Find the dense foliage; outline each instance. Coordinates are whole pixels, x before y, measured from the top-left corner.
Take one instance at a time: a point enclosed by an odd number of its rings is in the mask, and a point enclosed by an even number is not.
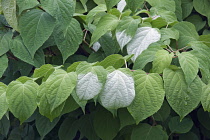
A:
[[[172,139],[188,140],[210,139],[210,102],[210,32],[209,28],[210,22],[210,0],[205,0],[0,0],[0,126],[0,139],[30,140],[39,139],[54,139],[69,140],[73,139],[104,140],[163,140]]]

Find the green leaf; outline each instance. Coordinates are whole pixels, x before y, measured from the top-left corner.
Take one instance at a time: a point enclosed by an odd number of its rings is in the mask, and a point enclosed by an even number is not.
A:
[[[1,56],[0,57],[0,78],[1,78],[8,66],[8,59],[6,54],[5,54]]]
[[[132,74],[129,69],[124,69],[128,73],[124,73],[119,70],[116,70],[111,73],[110,72],[107,76],[107,79],[101,94],[99,96],[101,103],[105,108],[110,109],[116,109],[129,106],[133,100],[135,96],[134,84],[134,80],[132,76],[131,76]]]
[[[127,50],[128,54],[134,54],[134,57],[132,59],[134,62],[138,56],[145,50],[149,47],[149,45],[160,40],[160,34],[157,29],[149,27],[141,27],[137,29],[136,34],[132,40],[127,44]]]
[[[138,23],[139,25],[140,21],[139,19],[134,19],[131,17],[127,16],[123,18],[122,19],[119,23],[119,24],[116,29],[116,38],[121,48],[121,49],[130,42],[136,33],[137,27],[138,29]]]
[[[105,0],[107,8],[108,11],[120,1],[121,0]]]
[[[202,126],[203,126],[207,129],[210,130],[210,116],[209,112],[204,112],[205,110],[204,111],[201,107],[197,112],[197,116],[198,120]]]
[[[77,109],[78,107],[79,109],[79,106],[72,96],[69,96],[67,100],[66,99],[65,104],[61,113],[61,115],[72,112],[73,111]]]
[[[126,126],[130,125],[135,124],[135,121],[131,115],[126,108],[121,108],[123,109],[119,109],[118,112],[118,116],[120,120],[120,130]]]
[[[124,57],[119,54],[114,54],[112,55],[111,55],[107,57],[102,61],[96,65],[100,65],[104,67],[105,68],[110,67],[108,66],[112,66],[117,69],[123,67],[121,66],[125,65],[125,61],[131,60],[129,59],[133,56],[131,55],[129,55],[127,60],[126,57]]]
[[[151,14],[151,16],[152,14],[154,19],[152,23],[153,27],[158,27],[156,28],[161,27],[163,26],[158,25],[157,26],[158,22],[153,22],[156,21],[155,18],[157,16],[158,16],[160,17],[156,19],[162,19],[164,23],[165,22],[168,26],[169,25],[177,21],[177,18],[174,12],[166,10],[159,8],[152,7],[150,10]]]
[[[35,78],[45,77],[49,77],[49,75],[53,73],[55,70],[55,69],[51,64],[47,64],[45,65],[44,65],[39,68],[35,69],[33,76]]]
[[[190,15],[193,9],[193,0],[182,0],[181,6],[182,8],[182,18],[184,19]]]
[[[87,24],[88,23],[91,23],[96,15],[103,12],[107,11],[107,9],[104,1],[104,4],[100,4],[88,12],[86,19]]]
[[[78,120],[74,119],[76,118],[71,117],[67,117],[63,122],[60,127],[58,133],[59,139],[64,140],[69,140],[74,139],[77,133],[78,129]]]
[[[202,35],[199,37],[199,41],[201,41],[209,47],[210,47],[210,41],[209,40],[210,34],[206,35]]]
[[[12,39],[12,34],[13,36],[12,32],[8,32],[4,34],[0,34],[0,56],[1,56],[7,52],[8,51],[9,51],[10,42]]]
[[[10,121],[8,117],[6,117],[6,115],[1,118],[3,119],[0,119],[0,134],[5,136],[6,138],[9,132],[10,126]]]
[[[41,137],[41,139],[43,139],[45,135],[49,133],[55,126],[58,122],[60,118],[58,118],[51,122],[49,119],[39,114],[40,115],[37,115],[35,123],[36,123],[36,126],[37,130],[39,133]]]
[[[75,11],[75,4],[73,0],[54,0],[53,2],[49,0],[41,0],[41,4],[44,10],[54,17],[55,19],[56,17],[57,22],[61,23],[64,28],[65,29],[68,25],[69,27],[69,23],[70,23],[72,18]]]
[[[80,100],[78,96],[77,95],[76,91],[74,89],[73,92],[71,94],[73,98],[76,102],[81,108],[85,114],[85,109],[87,102],[86,100]]]
[[[54,33],[53,33],[55,41],[62,55],[63,59],[63,64],[67,58],[75,53],[79,47],[79,44],[82,43],[83,35],[83,33],[80,26],[79,22],[75,19],[73,18],[69,23],[66,30],[63,30],[62,25],[58,24],[56,25]]]
[[[178,42],[179,47],[185,47],[189,42],[193,41],[197,41],[199,37],[194,25],[192,23],[184,21],[185,22],[180,22],[176,24],[171,28],[173,28],[179,31],[180,36]]]
[[[152,71],[156,73],[160,73],[158,74],[162,73],[165,68],[169,67],[172,61],[173,53],[169,53],[168,51],[164,50],[160,50],[156,52],[155,57],[155,58],[152,64],[153,64],[153,68]]]
[[[166,9],[164,10],[175,12],[175,2],[172,0],[154,0],[156,1],[152,0],[146,0],[152,7],[161,8]]]
[[[120,126],[120,124],[119,119],[113,117],[113,115],[108,111],[101,107],[99,108],[98,108],[94,115],[93,124],[96,134],[102,139],[105,140],[110,140],[114,138],[117,134],[119,130]],[[111,126],[113,127],[110,127]]]
[[[134,13],[138,10],[137,9],[141,8],[144,2],[144,0],[125,0],[129,9]]]
[[[7,111],[8,109],[8,105],[6,97],[6,92],[7,86],[4,84],[0,82],[0,121],[4,115]]]
[[[79,128],[81,135],[85,136],[88,140],[99,140],[99,138],[96,133],[94,129],[93,122],[93,115],[91,114],[87,114],[83,116],[78,120],[79,122]]]
[[[164,131],[163,130],[161,126],[160,125],[154,126],[149,125],[149,124],[144,123],[142,124],[141,124],[133,129],[131,136],[131,140],[139,140],[140,137],[141,139],[142,140],[168,140],[168,137],[166,132]]]
[[[16,0],[19,10],[19,14],[23,13],[21,12],[27,9],[33,8],[34,7],[40,3],[36,0]]]
[[[153,116],[156,121],[161,121],[162,122],[166,121],[166,120],[169,116],[171,112],[171,109],[169,105],[165,99],[160,109],[159,111],[158,109],[158,113],[157,111]]]
[[[196,31],[200,31],[203,27],[204,29],[205,24],[206,26],[206,21],[203,20],[201,16],[197,15],[191,15],[193,16],[189,16],[186,20],[187,21],[193,23],[196,29]]]
[[[55,19],[52,17],[47,13],[37,9],[34,9],[30,11],[23,14],[19,20],[19,25],[21,37],[23,38],[23,41],[30,53],[33,59],[35,53],[44,43],[50,36],[52,33],[55,26]]]
[[[196,11],[203,15],[207,17],[210,17],[210,13],[208,12],[210,12],[209,5],[210,7],[210,2],[207,0],[193,0],[193,5]]]
[[[162,105],[164,100],[165,94],[163,87],[163,82],[161,78],[158,74],[147,74],[143,71],[142,70],[138,70],[134,72],[135,88],[136,95],[134,100],[130,106],[129,105],[128,110],[131,114],[135,120],[137,125],[140,121],[141,121],[152,115],[160,109]]]
[[[178,116],[174,116],[176,117],[172,117],[170,120],[168,126],[169,124],[169,128],[172,133],[185,133],[189,132],[193,125],[193,121],[189,118],[184,118],[180,123],[180,117]]]
[[[164,84],[166,95],[167,100],[170,105],[172,108],[181,118],[182,119],[189,113],[194,109],[197,107],[200,102],[202,89],[202,85],[201,81],[197,76],[194,80],[190,85],[187,85],[183,71],[179,69],[177,70],[173,70],[166,68],[163,73]]]
[[[182,5],[182,0],[176,0],[174,1],[176,6],[175,13],[178,20],[178,21],[182,21],[182,10],[181,3]]]
[[[106,34],[102,36],[99,40],[100,45],[104,51],[104,52],[106,55],[107,56],[114,54],[119,52],[119,46],[116,40],[114,39],[113,38],[111,33],[106,33]]]
[[[97,42],[99,38],[109,31],[110,31],[114,30],[117,26],[119,22],[119,21],[118,17],[115,16],[110,14],[106,14],[106,15],[102,17],[97,25],[95,30],[92,35],[91,40],[90,46],[94,45],[92,44],[96,42]]]
[[[93,0],[97,5],[104,4],[106,4],[105,0]]]
[[[94,66],[96,67],[92,67],[92,69],[87,71],[88,72],[78,74],[77,84],[76,86],[76,90],[77,96],[78,96],[80,100],[89,100],[93,98],[99,94],[101,92],[103,85],[105,82],[107,74],[105,70],[102,66]]]
[[[204,84],[202,93],[201,98],[201,103],[203,107],[204,111],[206,111],[210,112],[210,101],[209,100],[210,98],[209,94],[210,90],[210,85],[208,84],[209,85],[205,85]]]
[[[161,36],[161,40],[165,41],[167,39],[173,39],[178,40],[179,38],[179,33],[176,29],[172,28],[162,28],[161,30],[160,28]]]
[[[54,119],[59,116],[60,116],[65,104],[65,102],[64,102],[55,109],[52,112],[51,110],[51,106],[48,101],[46,97],[47,88],[46,90],[45,85],[45,83],[42,83],[42,86],[41,84],[38,90],[39,91],[38,94],[37,102],[39,109],[40,114],[44,116],[45,116],[51,120],[49,121],[53,121],[53,119]]]
[[[134,70],[139,69],[143,69],[147,63],[151,62],[155,59],[155,55],[157,51],[162,50],[162,47],[156,45],[152,45],[147,48],[149,49],[144,50],[137,58],[135,61],[133,68]]]
[[[190,140],[188,139],[193,140],[199,140],[199,136],[192,132],[190,132],[183,134],[179,135],[179,140]]]
[[[36,98],[37,98],[37,94],[38,84],[34,82],[31,80],[28,81],[24,83],[24,84],[18,81],[14,81],[9,84],[7,89],[6,94],[9,105],[9,109],[13,114],[15,117],[19,119],[21,123],[22,123],[31,116],[37,107]]]
[[[192,42],[188,45],[194,50],[189,52],[192,54],[198,59],[199,65],[200,70],[202,74],[202,80],[207,84],[210,80],[209,74],[210,68],[210,55],[209,57],[208,53],[210,50],[210,48],[203,43],[201,42],[195,41],[197,42]]]
[[[187,84],[190,84],[196,77],[198,73],[199,63],[198,64],[198,59],[191,54],[192,53],[186,52],[182,52],[184,53],[178,54],[179,62],[183,71],[185,75],[185,77]]]
[[[2,8],[4,15],[9,25],[15,29],[17,32],[18,30],[18,23],[16,13],[16,0],[1,0]]]
[[[51,107],[50,107],[51,112],[55,109],[60,105],[68,98],[75,87],[76,86],[77,76],[75,72],[68,73],[63,70],[58,69],[50,75],[45,84],[46,90],[46,97]]]

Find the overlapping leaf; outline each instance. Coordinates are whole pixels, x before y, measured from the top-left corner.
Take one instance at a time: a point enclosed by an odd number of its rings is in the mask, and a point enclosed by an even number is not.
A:
[[[16,118],[18,118],[21,122],[22,123],[32,115],[35,110],[37,106],[36,100],[37,96],[37,90],[39,86],[34,82],[31,80],[28,81],[22,84],[20,81],[14,81],[9,84],[7,89],[6,94],[8,101],[9,105],[9,109],[13,114]]]
[[[6,112],[7,112],[8,108],[8,103],[6,97],[6,92],[7,86],[4,84],[0,82],[0,121]]]
[[[133,38],[136,33],[136,31],[138,27],[138,25],[140,21],[139,19],[134,19],[131,17],[124,17],[119,23],[118,27],[117,25],[116,33],[116,37],[119,44],[122,50],[124,46]]]
[[[60,23],[65,27],[64,30],[68,25],[69,27],[69,23],[70,23],[74,13],[75,9],[75,4],[73,0],[53,0],[53,2],[50,0],[41,0],[41,4],[42,4],[44,10],[45,10],[51,15],[58,20],[56,21]]]
[[[37,9],[34,9],[30,11],[25,13],[19,20],[19,25],[21,37],[23,38],[23,41],[30,53],[33,58],[35,53],[41,46],[42,46],[45,41],[49,38],[52,33],[55,26],[55,20],[52,16],[47,13]]]
[[[71,55],[72,55],[76,52],[79,47],[79,45],[82,41],[83,36],[83,32],[82,31],[79,23],[76,19],[72,19],[69,23],[66,30],[63,30],[62,24],[58,24],[56,25],[54,33],[53,33],[55,41],[59,49],[62,54],[63,60],[63,64],[67,58]]]
[[[134,72],[135,88],[136,96],[134,100],[130,106],[129,105],[128,110],[135,120],[137,124],[141,121],[152,115],[160,109],[162,105],[165,95],[165,93],[163,87],[163,82],[161,78],[158,74],[146,74],[144,71],[138,70]]]
[[[180,118],[182,119],[194,109],[197,107],[200,102],[201,97],[202,85],[201,80],[197,77],[192,81],[190,85],[187,84],[185,78],[183,71],[180,69],[176,70],[172,70],[168,68],[166,68],[163,73],[164,84],[166,95],[166,97],[170,105],[177,114],[179,114]]]

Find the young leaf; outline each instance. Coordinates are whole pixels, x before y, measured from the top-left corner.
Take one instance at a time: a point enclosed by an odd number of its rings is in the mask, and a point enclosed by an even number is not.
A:
[[[97,25],[96,29],[95,30],[92,35],[91,40],[90,46],[94,45],[92,44],[96,42],[97,42],[99,38],[109,31],[110,31],[114,30],[117,26],[119,22],[118,16],[117,18],[116,16],[109,14],[106,15],[102,17]]]
[[[113,117],[113,115],[108,111],[101,107],[99,108],[98,108],[94,115],[93,124],[96,134],[102,139],[105,140],[110,140],[114,138],[117,134],[119,130],[120,126],[120,124],[119,119]]]
[[[135,13],[138,8],[142,8],[141,7],[145,1],[143,0],[126,0],[127,5],[130,10],[134,13]]]
[[[132,59],[134,62],[138,56],[145,50],[149,47],[149,45],[160,40],[160,34],[157,29],[149,27],[141,27],[137,29],[136,34],[132,40],[127,44],[127,50],[128,54],[134,54],[134,57]]]
[[[34,7],[40,3],[36,0],[16,0],[19,10],[19,14],[23,13],[21,12],[27,9],[33,8]]]
[[[149,125],[149,124],[144,123],[142,124],[141,124],[133,129],[131,136],[131,140],[139,140],[140,137],[141,139],[142,140],[167,140],[168,138],[168,136],[166,132],[164,131],[163,130],[161,126],[160,125],[154,126]]]
[[[43,8],[47,12],[55,18],[56,18],[57,22],[61,23],[62,25],[62,26],[66,27],[69,26],[69,22],[70,23],[72,18],[75,11],[75,4],[73,0],[54,0],[53,2],[49,0],[41,0],[41,4]]]
[[[126,69],[128,71],[129,75],[124,73],[119,70],[116,70],[111,73],[110,72],[107,76],[107,80],[105,84],[104,88],[102,92],[99,96],[101,103],[105,108],[110,109],[116,109],[129,106],[133,100],[135,96],[134,84],[134,80],[131,75],[133,74],[128,70]]]
[[[187,84],[189,84],[196,78],[198,71],[199,66],[198,59],[191,54],[192,53],[186,52],[182,52],[184,53],[178,54],[179,62],[183,71],[185,75],[185,77]]]
[[[8,109],[8,105],[6,97],[6,92],[7,86],[4,84],[0,82],[0,121],[4,115],[7,111]]]
[[[1,7],[3,11],[5,17],[10,26],[13,27],[17,32],[18,30],[18,25],[16,13],[16,0],[1,0],[2,7]]]
[[[169,54],[169,52],[165,50],[160,50],[155,54],[155,58],[152,64],[153,64],[153,72],[161,74],[159,73],[162,73],[165,68],[169,67],[172,61],[173,53]]]
[[[24,84],[19,81],[14,81],[9,84],[7,89],[6,94],[8,101],[9,105],[9,109],[13,114],[15,117],[19,119],[21,123],[22,123],[31,116],[37,107],[36,99],[37,97],[37,90],[39,86],[34,82],[31,80],[28,81],[24,83]]]
[[[155,55],[157,51],[162,50],[162,47],[154,45],[150,46],[149,45],[148,49],[144,50],[137,58],[135,61],[133,68],[133,69],[137,70],[135,69],[143,69],[147,63],[151,62],[155,59]]]
[[[164,84],[166,95],[167,100],[170,105],[174,111],[178,114],[179,114],[180,118],[182,119],[195,108],[197,107],[200,102],[202,89],[202,85],[201,80],[197,77],[192,81],[190,85],[187,84],[185,78],[183,71],[179,69],[177,70],[172,70],[168,68],[166,68],[163,73]]]
[[[1,78],[8,66],[8,59],[6,54],[5,54],[1,56],[0,57],[0,78]]]
[[[172,133],[186,133],[190,131],[190,130],[193,126],[193,121],[189,118],[184,118],[180,123],[180,119],[179,116],[174,116],[176,117],[172,117],[169,122],[169,124],[168,124],[170,129]]]
[[[55,109],[60,105],[68,98],[75,87],[76,86],[77,76],[75,72],[68,73],[63,70],[59,69],[57,70],[51,74],[45,83],[46,91],[46,97],[51,107],[50,107],[51,112]]]
[[[75,19],[73,18],[69,23],[66,30],[63,30],[62,24],[58,24],[56,25],[54,33],[53,33],[55,41],[62,55],[63,59],[63,64],[67,58],[71,55],[72,55],[76,52],[79,47],[79,45],[82,41],[83,35],[83,33],[80,26],[79,22]]]
[[[39,68],[35,69],[33,76],[35,78],[45,77],[49,77],[49,75],[53,73],[55,70],[55,69],[51,64],[47,64],[45,65],[44,65]]]
[[[8,32],[4,34],[0,34],[0,56],[1,56],[7,52],[8,51],[9,51],[10,46],[10,42],[12,39],[12,34],[13,36],[12,32]]]
[[[163,87],[163,82],[161,78],[158,74],[146,74],[144,71],[138,70],[134,72],[135,88],[136,96],[134,100],[128,108],[128,110],[131,114],[135,120],[137,124],[141,121],[152,115],[160,109],[162,105],[164,100],[165,94]]]
[[[33,59],[35,53],[51,35],[55,26],[55,19],[47,13],[37,9],[34,9],[30,11],[23,14],[19,20],[19,25],[21,37],[23,38],[23,41],[30,53]]]
[[[119,44],[122,50],[124,46],[128,44],[127,43],[131,41],[131,40],[134,36],[136,33],[137,27],[138,29],[138,23],[139,25],[140,21],[139,19],[134,19],[131,17],[125,16],[127,17],[122,18],[122,19],[119,23],[119,24],[116,29],[116,37]]]
[[[185,22],[180,22],[176,24],[171,28],[173,28],[179,31],[179,35],[180,35],[178,42],[179,47],[185,47],[189,42],[193,41],[197,41],[199,37],[194,25],[192,23],[184,21]]]

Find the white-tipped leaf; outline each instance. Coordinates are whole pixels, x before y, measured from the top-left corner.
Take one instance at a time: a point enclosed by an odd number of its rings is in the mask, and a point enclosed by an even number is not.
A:
[[[110,109],[116,109],[129,106],[133,100],[135,96],[134,81],[133,77],[124,73],[119,70],[116,70],[108,74],[106,83],[102,92],[100,95],[100,99],[101,103],[105,108]]]
[[[135,60],[142,52],[142,51],[146,50],[149,46],[151,44],[155,42],[159,41],[161,36],[157,29],[149,27],[140,27],[139,29],[138,27],[136,34],[132,40],[127,44],[127,50],[128,54],[134,54],[134,57],[132,59],[134,62]]]

